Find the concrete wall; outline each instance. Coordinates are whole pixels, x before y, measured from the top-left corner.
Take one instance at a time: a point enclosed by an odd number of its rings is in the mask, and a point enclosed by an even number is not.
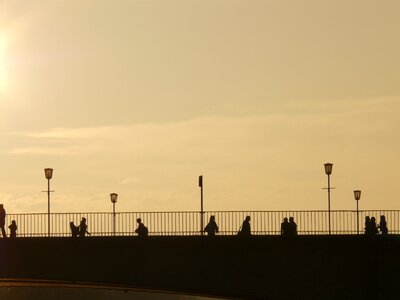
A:
[[[400,237],[394,236],[368,238],[364,236],[300,236],[292,238],[283,238],[279,236],[255,236],[248,238],[240,238],[236,236],[217,237],[213,238],[203,237],[150,237],[143,239],[132,237],[98,238],[94,237],[78,238],[32,238],[0,239],[0,278],[57,280],[77,284],[82,282],[181,292],[195,294],[221,296],[229,298],[260,299],[400,299],[400,293],[397,287],[400,282]]]

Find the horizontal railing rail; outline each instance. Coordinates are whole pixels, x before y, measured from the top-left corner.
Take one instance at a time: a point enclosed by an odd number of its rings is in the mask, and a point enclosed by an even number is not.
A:
[[[161,236],[176,235],[182,236],[201,235],[201,213],[193,211],[184,211],[180,212],[121,212],[114,214],[110,212],[50,213],[50,236],[55,237],[71,236],[70,227],[71,220],[77,226],[83,217],[87,219],[88,230],[92,236],[128,236],[133,235],[137,226],[136,219],[141,218],[143,223],[149,228],[149,235]],[[311,211],[208,211],[203,213],[204,225],[206,225],[211,215],[214,215],[219,228],[219,235],[236,235],[246,215],[251,217],[251,232],[255,235],[281,235],[281,223],[285,217],[293,217],[297,225],[298,234],[303,235],[329,234],[328,217],[328,211],[319,210]],[[40,237],[48,235],[48,213],[20,213],[18,214],[7,214],[6,219],[6,229],[9,234],[8,226],[14,219],[18,227],[17,237]],[[357,234],[357,212],[353,210],[336,210],[331,212],[331,234]],[[400,234],[400,210],[363,210],[358,212],[359,220],[359,234],[364,233],[364,222],[366,216],[375,217],[378,226],[381,214],[385,216],[390,234]],[[115,218],[115,233],[114,230],[114,216]]]

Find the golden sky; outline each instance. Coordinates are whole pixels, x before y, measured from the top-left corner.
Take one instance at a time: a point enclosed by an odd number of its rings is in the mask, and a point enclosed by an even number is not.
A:
[[[254,210],[327,209],[325,162],[333,162],[332,187],[332,209],[355,209],[353,189],[362,189],[360,209],[400,209],[397,193],[400,145],[400,38],[400,2],[396,0],[367,1],[363,0],[142,0],[89,0],[0,0],[0,200],[9,212],[47,212],[46,183],[43,168],[54,167],[52,211],[107,211],[111,209],[109,193],[119,193],[117,209],[126,211],[199,210],[198,175],[204,175],[205,210]]]

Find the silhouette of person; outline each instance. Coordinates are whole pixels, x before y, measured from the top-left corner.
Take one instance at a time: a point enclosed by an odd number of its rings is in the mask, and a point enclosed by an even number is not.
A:
[[[295,218],[291,217],[289,219],[289,235],[297,235],[297,225],[294,221],[294,219]]]
[[[290,222],[289,224],[288,219],[286,216],[283,220],[283,222],[281,224],[281,234],[282,236],[286,236],[290,235]]]
[[[3,238],[5,238],[7,237],[5,229],[5,224],[6,212],[4,208],[3,204],[0,204],[0,226]]]
[[[218,227],[215,221],[215,217],[213,214],[210,218],[209,222],[204,229],[205,232],[207,232],[208,236],[215,236],[216,233],[218,233]]]
[[[387,223],[384,215],[381,215],[380,217],[379,230],[380,230],[382,235],[387,235],[388,233]]]
[[[370,221],[371,221],[369,216],[366,216],[365,219],[365,228],[364,228],[366,236],[367,235],[371,235],[371,228]]]
[[[89,235],[91,234],[87,231],[87,229],[86,218],[82,218],[82,219],[79,226],[79,237],[85,237],[86,233]]]
[[[139,234],[138,235],[138,237],[146,237],[148,234],[148,229],[142,222],[141,218],[138,218],[137,220],[138,226],[136,230],[135,229],[135,233]]]
[[[378,232],[378,230],[375,217],[371,217],[369,225],[370,225],[370,234],[372,235],[376,235]]]
[[[8,227],[10,230],[10,238],[16,238],[16,234],[17,228],[16,221],[14,220],[13,219],[11,225],[8,226]]]
[[[251,231],[250,220],[251,220],[250,216],[246,216],[246,217],[242,224],[241,229],[240,231],[239,229],[239,235],[245,236],[249,236],[251,235]]]
[[[79,234],[79,226],[76,226],[72,220],[70,223],[70,225],[71,233],[72,237],[77,237]]]

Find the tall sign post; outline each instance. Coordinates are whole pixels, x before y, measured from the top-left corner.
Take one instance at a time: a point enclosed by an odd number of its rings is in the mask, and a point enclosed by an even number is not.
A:
[[[201,228],[200,229],[201,235],[204,235],[204,217],[203,200],[203,177],[201,174],[199,177],[199,184],[201,196],[201,202],[200,219],[200,224]]]

